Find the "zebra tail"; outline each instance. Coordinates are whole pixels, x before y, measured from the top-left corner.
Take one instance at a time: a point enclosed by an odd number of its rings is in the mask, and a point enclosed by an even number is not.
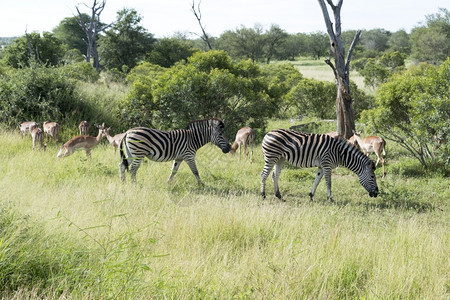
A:
[[[128,171],[129,166],[128,161],[125,155],[124,150],[125,144],[124,146],[124,141],[126,137],[127,136],[124,136],[120,143],[119,149],[120,157],[122,161],[122,164],[126,167],[124,168]]]

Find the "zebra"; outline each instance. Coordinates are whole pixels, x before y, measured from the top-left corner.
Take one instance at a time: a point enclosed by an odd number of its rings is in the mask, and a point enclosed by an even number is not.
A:
[[[327,190],[327,199],[332,202],[331,191],[331,173],[332,169],[338,166],[343,166],[355,172],[359,177],[360,183],[369,193],[370,197],[377,197],[378,193],[378,188],[374,172],[375,168],[375,163],[367,157],[358,149],[343,139],[337,139],[327,135],[303,133],[291,130],[280,129],[270,131],[266,134],[262,142],[262,148],[265,164],[264,168],[261,174],[261,196],[265,199],[265,183],[270,171],[274,168],[272,176],[274,184],[275,196],[280,199],[282,198],[278,186],[278,180],[284,162],[287,161],[291,164],[298,167],[318,167],[318,169],[312,189],[309,194],[311,202],[313,200],[315,191],[323,175],[325,175]]]
[[[196,179],[198,184],[202,185],[196,165],[195,161],[195,157],[197,150],[209,142],[213,143],[221,149],[223,153],[228,153],[231,148],[230,144],[226,136],[223,121],[215,118],[210,119],[192,121],[185,129],[166,131],[141,127],[133,128],[127,131],[120,144],[120,151],[121,163],[119,164],[121,181],[125,181],[125,173],[131,162],[130,172],[132,180],[136,184],[136,173],[142,161],[145,157],[153,161],[162,162],[174,160],[171,174],[168,180],[170,182],[177,171],[183,160],[187,163]]]

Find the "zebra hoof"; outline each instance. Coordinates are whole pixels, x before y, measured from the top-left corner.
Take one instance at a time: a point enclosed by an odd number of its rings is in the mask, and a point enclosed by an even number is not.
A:
[[[314,195],[311,193],[309,193],[311,203],[314,199]]]
[[[275,195],[278,199],[283,200],[281,195],[278,191],[276,194],[275,192]]]
[[[262,192],[261,195],[262,199],[266,199],[266,195],[265,192]]]

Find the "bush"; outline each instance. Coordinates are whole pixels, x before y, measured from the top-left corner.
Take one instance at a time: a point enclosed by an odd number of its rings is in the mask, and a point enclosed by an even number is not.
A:
[[[73,111],[77,103],[77,100],[74,93],[75,87],[75,83],[68,76],[56,68],[46,68],[34,66],[17,70],[0,82],[0,106],[3,108],[0,112],[0,123],[6,124],[11,127],[15,127],[20,123],[27,120],[43,121],[48,120],[63,120],[65,113]]]

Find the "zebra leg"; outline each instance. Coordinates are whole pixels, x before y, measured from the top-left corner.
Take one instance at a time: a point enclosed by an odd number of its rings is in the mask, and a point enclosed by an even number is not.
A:
[[[171,182],[175,174],[177,173],[178,169],[182,162],[182,160],[178,159],[174,160],[174,161],[170,177],[168,178],[168,182]]]
[[[196,166],[195,159],[196,158],[191,158],[193,159],[185,159],[186,162],[190,168],[193,174],[197,180],[197,181],[199,185],[203,185],[202,181],[200,180],[199,173]]]
[[[275,165],[274,170],[272,174],[272,179],[274,184],[275,196],[281,200],[282,200],[282,198],[279,190],[278,181],[281,171],[282,167],[284,163],[284,159],[282,157]]]
[[[132,160],[132,164],[129,171],[131,175],[132,182],[135,183],[137,182],[136,179],[137,170],[139,169],[140,165],[143,160],[143,158],[135,158]]]
[[[310,201],[312,201],[314,200],[314,196],[316,189],[324,174],[323,169],[319,167],[317,172],[313,186],[311,192],[309,193],[310,199]]]
[[[262,198],[264,199],[266,198],[265,189],[266,181],[268,176],[272,169],[274,165],[275,164],[271,163],[265,162],[265,165],[263,170],[261,174],[261,186],[260,193]]]
[[[125,172],[127,168],[127,166],[122,162],[120,163],[119,164],[119,168],[121,181],[124,182],[125,182],[126,178],[125,176]]]
[[[330,168],[324,168],[324,172],[327,188],[327,200],[334,202],[334,201],[331,196],[331,173],[332,169]]]

